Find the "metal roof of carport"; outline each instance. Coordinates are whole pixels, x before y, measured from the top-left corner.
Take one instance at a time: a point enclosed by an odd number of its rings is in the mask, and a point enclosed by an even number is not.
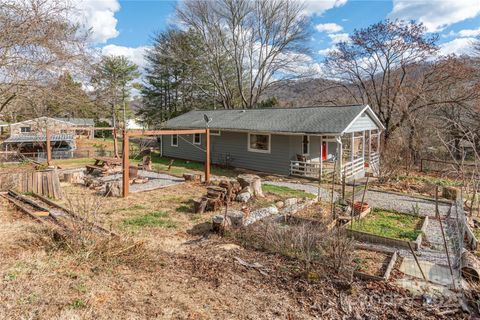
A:
[[[46,136],[44,135],[15,135],[8,138],[3,142],[6,143],[17,143],[38,142],[46,142]],[[75,137],[71,134],[53,134],[51,135],[50,136],[50,141],[54,142],[65,141],[73,141]]]
[[[286,108],[243,109],[211,110],[194,110],[174,118],[166,122],[165,127],[169,129],[205,128],[204,114],[211,118],[209,125],[210,129],[227,130],[235,130],[265,132],[302,133],[325,133],[340,134],[344,132],[354,120],[356,120],[364,111],[368,112],[379,128],[383,129],[382,125],[370,107],[365,105],[351,105],[347,106],[326,106]]]

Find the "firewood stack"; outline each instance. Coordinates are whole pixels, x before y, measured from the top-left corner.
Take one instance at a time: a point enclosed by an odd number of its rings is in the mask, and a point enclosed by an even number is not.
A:
[[[194,200],[194,207],[195,213],[202,213],[205,211],[215,211],[219,210],[222,206],[229,202],[234,201],[237,195],[242,189],[240,183],[236,181],[229,181],[223,180],[217,185],[211,185],[207,187],[207,194],[199,200]]]

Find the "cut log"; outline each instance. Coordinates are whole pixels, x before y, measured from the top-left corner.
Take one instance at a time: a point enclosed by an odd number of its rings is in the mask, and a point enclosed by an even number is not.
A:
[[[242,187],[242,188],[249,187],[253,190],[253,195],[256,197],[264,197],[261,184],[261,179],[259,176],[251,174],[242,174],[244,175],[239,175],[237,178],[238,181]]]
[[[207,205],[208,199],[204,197],[205,198],[197,199],[199,200],[194,200],[194,212],[200,214],[204,213],[205,210]]]
[[[105,187],[105,192],[104,196],[116,197],[120,197],[122,194],[121,189],[121,185],[119,181],[115,181],[113,182],[107,183]]]
[[[472,253],[467,250],[463,249],[461,257],[462,266],[461,271],[463,277],[468,280],[471,281],[479,282],[480,280],[480,263],[477,259]]]
[[[75,172],[68,172],[64,173],[63,177],[65,182],[71,183],[74,184],[83,184],[84,173],[82,171],[79,171]]]
[[[220,209],[223,205],[223,201],[220,199],[210,199],[210,197],[207,201],[206,210],[209,211],[216,211]]]
[[[186,181],[200,182],[201,180],[201,175],[199,174],[189,173],[185,173],[184,172],[183,177],[185,180]]]

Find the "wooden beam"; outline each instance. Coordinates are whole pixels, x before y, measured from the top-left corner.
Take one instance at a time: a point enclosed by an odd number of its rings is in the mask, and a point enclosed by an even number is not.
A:
[[[153,136],[163,135],[184,134],[199,134],[197,133],[204,134],[206,131],[206,129],[188,129],[184,130],[133,130],[128,130],[129,136]]]
[[[120,157],[118,155],[118,147],[117,132],[116,128],[113,128],[113,132],[112,133],[114,141],[114,157],[116,158]]]
[[[123,169],[122,193],[122,195],[125,199],[128,196],[129,192],[129,135],[126,130],[123,130]]]
[[[210,129],[208,128],[207,127],[205,131],[206,139],[206,149],[205,168],[205,183],[208,183],[210,180]]]
[[[50,136],[50,132],[48,128],[46,128],[46,145],[47,161],[47,165],[50,166],[51,164],[51,145]]]

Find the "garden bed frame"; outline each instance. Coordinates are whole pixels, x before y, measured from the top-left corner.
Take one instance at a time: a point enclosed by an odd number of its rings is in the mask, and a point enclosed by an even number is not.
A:
[[[382,236],[370,233],[354,230],[348,227],[351,225],[351,220],[343,226],[347,230],[347,235],[359,241],[390,246],[395,247],[407,249],[409,250],[410,244],[414,250],[419,250],[421,247],[422,239],[428,225],[428,216],[424,216],[422,226],[420,232],[415,241],[401,240]],[[407,213],[397,213],[401,214],[419,217],[419,216]],[[360,219],[364,218],[370,211],[363,215],[360,215]],[[379,209],[381,210],[390,211],[392,210],[383,209]]]
[[[384,250],[376,248],[374,249],[370,247],[361,245],[355,245],[355,249],[367,250],[368,251],[379,252],[391,255],[390,260],[384,273],[383,276],[378,276],[358,271],[354,271],[354,275],[359,278],[363,280],[370,281],[387,281],[390,277],[391,272],[394,267],[398,257],[397,251]]]

